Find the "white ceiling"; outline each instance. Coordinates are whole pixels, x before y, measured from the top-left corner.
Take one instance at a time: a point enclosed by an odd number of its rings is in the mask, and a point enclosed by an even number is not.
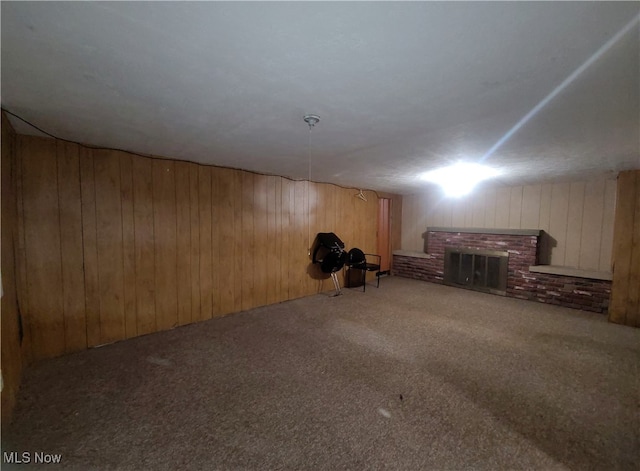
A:
[[[388,3],[160,2],[1,2],[2,107],[61,138],[89,144],[298,178],[308,177],[308,146],[311,142],[311,180],[407,194],[426,186],[415,175],[452,161],[481,159],[505,171],[499,183],[511,184],[587,177],[594,174],[640,167],[640,2],[533,3],[433,2]],[[488,157],[487,153],[523,117],[542,102],[543,106]],[[302,116],[309,112],[322,118],[310,135]],[[27,127],[12,119],[18,132],[29,132]]]

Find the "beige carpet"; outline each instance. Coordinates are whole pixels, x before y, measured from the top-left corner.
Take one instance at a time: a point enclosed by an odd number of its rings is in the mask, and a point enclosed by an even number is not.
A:
[[[600,315],[478,293],[401,278],[384,278],[379,289],[344,290],[344,295],[333,299],[324,294],[245,312],[44,362],[26,371],[13,424],[3,432],[3,452],[28,452],[33,463],[35,452],[62,455],[59,465],[43,465],[40,469],[117,470],[408,469],[603,469],[640,469],[640,330],[611,324]],[[14,466],[4,463],[2,469],[28,469],[35,466]]]

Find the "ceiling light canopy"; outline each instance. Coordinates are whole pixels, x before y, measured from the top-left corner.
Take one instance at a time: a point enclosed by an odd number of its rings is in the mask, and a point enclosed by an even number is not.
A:
[[[310,128],[314,127],[320,120],[320,116],[312,114],[308,114],[303,117],[303,120],[308,124]]]
[[[441,187],[447,196],[456,197],[460,197],[470,193],[479,182],[498,176],[501,172],[493,168],[479,164],[473,163],[458,162],[458,163],[421,174],[420,179],[437,184]]]

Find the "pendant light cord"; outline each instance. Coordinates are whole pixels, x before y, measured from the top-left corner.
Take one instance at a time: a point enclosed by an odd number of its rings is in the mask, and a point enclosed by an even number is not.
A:
[[[309,125],[308,142],[308,167],[307,190],[307,206],[308,228],[308,256],[312,255],[311,254],[311,226],[310,203],[310,194],[311,172],[311,135],[312,127],[313,126]]]
[[[307,169],[308,173],[307,178],[306,192],[307,206],[307,218],[308,240],[308,256],[311,256],[311,247],[312,243],[311,238],[311,224],[310,201],[311,177],[311,133],[312,129],[320,120],[319,116],[311,114],[306,114],[303,119],[309,128],[307,147]]]

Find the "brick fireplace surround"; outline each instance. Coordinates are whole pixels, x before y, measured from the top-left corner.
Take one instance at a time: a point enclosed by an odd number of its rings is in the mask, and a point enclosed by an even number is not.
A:
[[[429,227],[427,231],[427,253],[402,251],[395,251],[393,257],[393,271],[395,275],[443,284],[445,247],[465,247],[479,249],[507,251],[509,253],[507,286],[506,295],[513,297],[601,313],[607,312],[611,290],[611,275],[606,273],[538,265],[540,258],[540,243],[542,231],[538,230],[485,229],[459,228],[441,228]]]

